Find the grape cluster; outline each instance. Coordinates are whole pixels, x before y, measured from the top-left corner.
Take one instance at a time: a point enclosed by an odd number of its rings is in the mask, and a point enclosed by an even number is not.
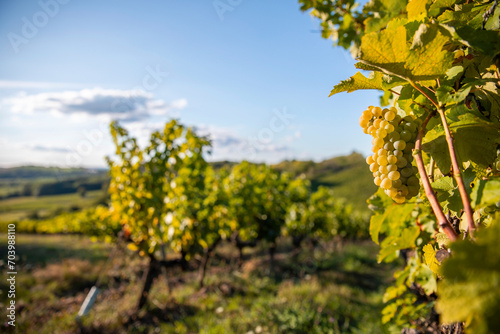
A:
[[[397,113],[396,108],[383,109],[379,107],[368,107],[362,114],[360,118],[359,123],[364,132],[373,136],[372,145],[372,149],[373,155],[367,157],[366,161],[370,166],[370,170],[373,174],[374,178],[374,183],[379,186],[397,203],[402,203],[418,194],[420,186],[419,181],[416,175],[418,170],[412,164],[413,159],[412,150],[415,146],[415,141],[420,121],[411,116],[400,117]]]

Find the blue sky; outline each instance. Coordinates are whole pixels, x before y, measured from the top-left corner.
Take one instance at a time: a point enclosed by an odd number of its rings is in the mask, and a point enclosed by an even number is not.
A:
[[[151,131],[159,128],[173,116],[188,125],[197,126],[200,132],[212,136],[214,153],[209,160],[225,159],[276,162],[286,159],[310,159],[319,160],[356,151],[369,154],[370,140],[357,125],[360,113],[369,105],[378,104],[378,93],[373,91],[338,95],[328,99],[329,92],[333,85],[355,73],[354,61],[346,51],[321,38],[318,29],[319,23],[300,11],[298,3],[290,1],[208,0],[129,1],[123,0],[70,0],[12,1],[0,0],[0,167],[28,164],[99,167],[105,166],[104,156],[114,153],[106,127],[111,119],[117,119],[144,143]]]

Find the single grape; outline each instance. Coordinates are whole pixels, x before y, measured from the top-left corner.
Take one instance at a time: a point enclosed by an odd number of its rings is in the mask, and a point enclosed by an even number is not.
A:
[[[359,125],[364,128],[367,127],[368,123],[368,120],[364,118],[363,117],[362,115],[359,119]]]
[[[384,189],[390,189],[392,186],[392,182],[390,178],[384,178],[381,183],[380,186]]]
[[[366,159],[366,163],[369,165],[373,163],[374,161],[373,156],[368,156]]]
[[[393,187],[398,189],[399,188],[402,186],[402,182],[401,179],[395,179],[397,180],[393,180]]]
[[[372,142],[373,145],[379,147],[383,147],[384,145],[384,140],[382,138],[378,137],[379,138],[374,138],[374,140]]]
[[[388,161],[387,162],[387,157],[385,156],[379,156],[377,160],[377,163],[380,165],[387,165]]]
[[[375,177],[374,180],[375,185],[380,186],[380,185],[382,181],[380,177]]]
[[[388,174],[388,178],[394,181],[399,180],[400,176],[400,173],[397,171],[392,171]]]
[[[376,133],[375,131],[377,137],[380,138],[385,138],[387,135],[387,131],[385,129],[381,128],[377,130],[376,129]]]
[[[397,164],[396,162],[397,167],[401,168],[405,168],[408,163],[406,159],[403,157],[398,157],[397,160]]]
[[[392,143],[391,142],[387,142],[385,143],[383,148],[387,151],[393,151],[394,148]]]
[[[398,159],[397,158],[395,155],[388,155],[387,159],[389,164],[396,164]]]
[[[403,204],[406,200],[407,199],[403,196],[397,195],[393,197],[393,199],[396,203],[401,204]]]
[[[419,185],[419,181],[417,177],[415,176],[410,176],[407,181],[408,186],[417,186]]]
[[[397,132],[395,131],[391,133],[389,140],[393,143],[399,140],[400,140],[400,134]]]
[[[379,165],[375,162],[370,165],[370,171],[372,172],[374,172],[378,171],[379,167]]]
[[[389,109],[384,115],[384,117],[387,121],[391,121],[394,120],[395,116],[396,116],[396,112],[393,112],[395,111]]]
[[[398,194],[399,196],[403,196],[403,197],[407,195],[408,194],[408,190],[407,186],[403,185],[398,189]]]
[[[387,169],[389,172],[393,171],[397,171],[398,169],[398,167],[394,164],[389,164],[387,165]]]
[[[410,168],[403,168],[400,172],[403,177],[407,177],[408,178],[413,175],[413,170]]]
[[[394,150],[393,153],[393,155],[399,158],[399,157],[403,157],[403,152],[400,150]]]
[[[419,186],[410,186],[409,184],[408,189],[408,196],[413,197],[418,195],[419,190]]]
[[[393,187],[391,188],[386,190],[386,194],[390,196],[390,197],[394,197],[397,196],[397,189]],[[394,185],[394,182],[393,183]]]
[[[394,125],[393,125],[389,123],[389,124],[384,127],[384,128],[387,132],[388,133],[392,133],[395,129]]]
[[[404,150],[404,149],[406,146],[406,142],[402,140],[397,140],[399,141],[394,142],[394,148],[397,150]]]
[[[363,110],[362,117],[365,119],[370,120],[373,116],[373,115],[369,109],[368,109],[364,111]]]
[[[373,107],[371,110],[372,114],[376,117],[380,117],[382,114],[382,109],[379,107]]]
[[[402,140],[406,142],[410,141],[412,137],[412,136],[411,132],[407,131],[408,130],[403,130],[400,134],[401,141]]]

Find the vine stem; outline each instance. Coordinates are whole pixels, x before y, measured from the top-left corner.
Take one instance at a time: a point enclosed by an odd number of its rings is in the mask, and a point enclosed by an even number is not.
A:
[[[438,112],[440,115],[441,119],[445,132],[452,164],[453,171],[453,175],[457,183],[464,209],[465,218],[468,226],[468,230],[472,237],[475,228],[475,223],[474,223],[472,210],[470,202],[461,173],[456,154],[453,141],[450,130],[448,126],[443,108],[438,108]]]
[[[432,102],[437,109],[441,119],[441,122],[445,131],[446,140],[448,145],[449,152],[452,164],[453,175],[457,183],[462,202],[464,209],[465,219],[467,223],[469,233],[473,236],[473,233],[475,229],[475,226],[472,214],[472,210],[470,202],[461,173],[456,154],[454,146],[453,138],[450,131],[445,115],[444,110],[439,103],[434,100],[421,88],[413,82],[409,81],[412,86],[425,96],[428,100]]]
[[[423,95],[431,102],[432,102],[435,107],[439,109],[439,104],[434,100],[422,89],[412,81],[410,80],[409,79],[409,83]]]
[[[451,241],[456,241],[458,236],[453,227],[444,214],[430,183],[423,161],[421,149],[422,140],[427,124],[434,114],[432,111],[426,118],[423,122],[421,128],[418,133],[415,143],[414,153],[417,166],[419,173],[421,177],[425,192],[428,199],[431,205],[433,211],[438,221],[439,225],[446,234]]]
[[[430,180],[433,181],[434,181],[434,172],[435,164],[435,160],[431,157],[429,169],[429,171],[428,175]]]

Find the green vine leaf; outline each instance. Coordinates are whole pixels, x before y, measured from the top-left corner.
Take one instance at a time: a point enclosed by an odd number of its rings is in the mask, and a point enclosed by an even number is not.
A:
[[[420,229],[416,226],[412,226],[403,230],[400,236],[388,236],[381,244],[381,250],[376,260],[380,263],[385,259],[392,255],[397,251],[403,249],[412,248],[415,246],[415,242],[418,237],[420,233]],[[397,217],[396,215],[392,217]]]
[[[457,33],[463,40],[467,41],[470,46],[483,53],[492,57],[496,55],[500,50],[500,33],[497,31],[474,29],[468,26],[464,26],[464,27],[457,29]]]
[[[434,293],[437,289],[437,282],[434,274],[432,270],[428,266],[423,264],[418,264],[412,271],[410,276],[410,280],[420,285],[424,290],[427,295]]]
[[[402,205],[392,204],[381,214],[377,214],[373,215],[370,221],[370,235],[372,239],[375,243],[379,244],[379,235],[382,230],[384,225],[396,224],[397,225],[404,226],[404,222],[411,217],[411,214],[414,208],[414,204],[404,204]],[[395,217],[399,217],[396,220]]]
[[[495,205],[500,202],[500,181],[499,177],[494,179],[484,180],[479,180],[475,185],[471,194],[471,205],[476,208],[486,207],[490,205]]]
[[[500,144],[500,134],[499,130],[495,124],[484,120],[472,114],[465,114],[457,117],[458,121],[452,122],[448,125],[452,131],[456,150],[459,161],[465,162],[472,161],[481,166],[486,168],[492,163],[496,156],[496,149],[498,144]],[[424,139],[423,150],[431,155],[435,160],[437,165],[443,174],[447,174],[450,170],[451,166],[451,161],[449,155],[442,152],[448,152],[448,146],[442,126],[437,126],[426,134]]]
[[[446,279],[440,282],[438,289],[439,298],[436,305],[437,310],[441,313],[442,319],[445,323],[465,321],[470,332],[479,334],[496,333],[500,331],[500,292],[500,243],[500,222],[498,217],[490,228],[478,232],[476,236],[477,242],[465,241],[458,241],[451,245],[453,256],[444,262],[441,271]]]
[[[438,16],[447,8],[451,8],[456,2],[456,0],[436,0],[435,2],[430,5],[428,12],[429,16],[433,17],[437,17]]]

